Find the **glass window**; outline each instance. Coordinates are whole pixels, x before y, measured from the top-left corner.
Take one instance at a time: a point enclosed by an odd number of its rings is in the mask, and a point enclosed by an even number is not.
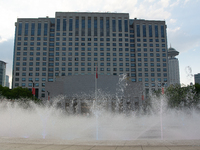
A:
[[[75,24],[75,35],[78,36],[79,34],[79,17],[76,17]]]
[[[94,17],[94,36],[97,36],[97,17]]]
[[[118,21],[118,31],[121,32],[122,32],[122,20],[120,18]]]
[[[88,17],[88,36],[91,36],[91,17]]]
[[[128,20],[124,20],[124,22],[125,32],[128,32]]]
[[[152,25],[149,25],[149,37],[152,37]]]
[[[69,20],[69,31],[72,31],[73,29],[73,19],[71,17]]]
[[[147,25],[143,24],[143,37],[146,37],[146,26]]]
[[[136,25],[137,29],[137,37],[140,37],[140,25]]]
[[[29,23],[25,23],[25,36],[29,35],[28,34]]]
[[[155,37],[158,37],[158,25],[155,25]]]
[[[21,21],[18,25],[18,35],[21,36],[22,32],[22,25]]]
[[[110,36],[110,24],[109,19],[110,18],[106,17],[106,36]]]
[[[112,20],[112,31],[115,32],[116,32],[116,20]]]
[[[161,37],[164,37],[164,25],[161,25]],[[163,40],[162,38],[162,42],[165,42],[164,38]]]
[[[40,36],[41,34],[41,23],[38,23],[38,28],[37,35]]]
[[[104,36],[104,22],[103,17],[100,17],[100,36]]]
[[[82,17],[81,24],[81,36],[85,36],[85,17]]]

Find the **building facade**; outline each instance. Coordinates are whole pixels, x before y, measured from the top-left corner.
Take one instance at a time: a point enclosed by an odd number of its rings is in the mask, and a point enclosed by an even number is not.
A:
[[[151,90],[156,89],[161,87],[162,83],[168,83],[168,74],[167,43],[166,26],[165,21],[155,21],[136,19],[129,19],[129,13],[109,13],[65,12],[56,12],[55,18],[18,18],[16,25],[16,31],[15,35],[13,76],[12,88],[19,86],[31,88],[34,82],[36,90],[36,96],[45,98],[48,94],[45,90],[45,82],[54,82],[56,78],[62,76],[85,75],[95,74],[96,66],[98,66],[98,75],[115,75],[126,74],[130,77],[132,82],[141,82],[143,86],[143,92],[147,93]]]
[[[9,78],[8,74],[7,76],[6,74],[6,81],[5,85],[6,87],[10,87]]]
[[[200,84],[200,73],[196,74],[194,76],[194,83],[196,83]]]
[[[6,72],[6,63],[4,61],[0,61],[0,85],[5,86]]]
[[[179,67],[179,62],[177,58],[174,56],[176,56],[180,53],[173,48],[171,46],[168,50],[168,56],[169,72],[169,84],[180,84],[180,80]]]

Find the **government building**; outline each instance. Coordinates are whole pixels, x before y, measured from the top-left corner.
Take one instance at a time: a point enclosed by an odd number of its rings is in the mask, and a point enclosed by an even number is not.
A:
[[[84,75],[89,80],[88,75],[95,79],[96,67],[99,78],[103,79],[104,77],[109,83],[110,77],[125,74],[128,81],[136,85],[141,85],[140,93],[146,97],[150,91],[160,88],[168,85],[168,55],[166,26],[165,21],[147,20],[133,18],[135,19],[130,19],[128,13],[71,12],[55,12],[55,18],[43,17],[45,18],[18,18],[15,24],[15,35],[13,65],[12,88],[20,86],[30,88],[30,89],[34,86],[36,90],[35,96],[42,99],[47,99],[49,93],[46,89],[46,85],[53,87],[53,83],[56,82],[67,79],[74,79],[80,77],[84,80]],[[82,80],[79,83],[75,82],[73,83],[81,84]],[[66,82],[66,86],[71,86]],[[141,100],[140,95],[138,100]]]

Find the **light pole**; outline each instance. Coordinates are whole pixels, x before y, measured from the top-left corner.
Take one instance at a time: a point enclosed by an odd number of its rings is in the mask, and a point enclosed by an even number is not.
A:
[[[33,99],[34,101],[35,91],[34,84],[36,84],[32,81],[34,80],[31,80],[32,84],[32,89]]]
[[[48,96],[48,100],[50,100],[50,93],[51,92],[47,91]]]

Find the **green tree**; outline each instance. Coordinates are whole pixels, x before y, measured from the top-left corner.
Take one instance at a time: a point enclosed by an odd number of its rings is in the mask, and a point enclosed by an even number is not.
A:
[[[33,100],[35,102],[40,102],[40,100],[35,97],[33,98],[32,92],[27,88],[18,87],[13,89],[9,89],[8,87],[4,87],[0,86],[0,90],[1,96],[2,96],[8,99],[14,100],[18,99],[16,100],[22,100],[22,99],[26,101]]]
[[[200,87],[199,85],[193,86],[186,86],[182,85],[182,86],[179,84],[175,84],[177,85],[170,85],[167,89],[166,87],[165,93],[167,97],[168,101],[168,105],[173,108],[176,107],[194,107],[199,103]]]

